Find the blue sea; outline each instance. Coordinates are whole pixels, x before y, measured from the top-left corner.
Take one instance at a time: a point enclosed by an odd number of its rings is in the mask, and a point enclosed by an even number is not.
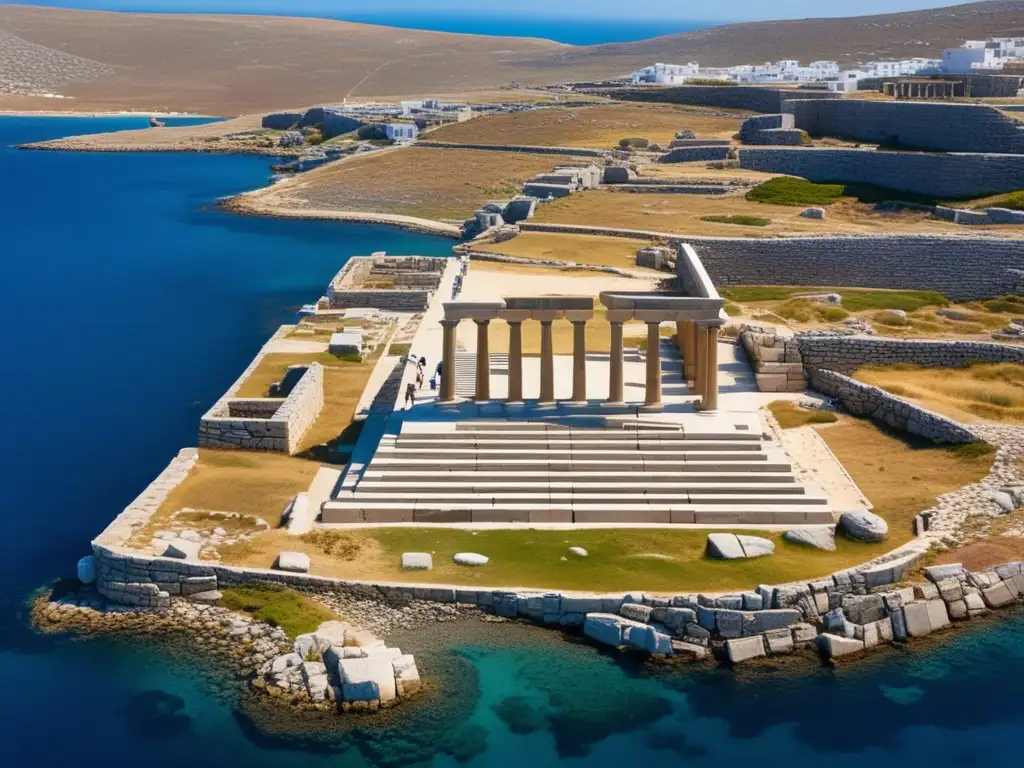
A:
[[[665,17],[594,18],[588,13],[586,17],[567,8],[561,16],[556,9],[538,15],[527,9],[489,7],[482,5],[459,11],[439,10],[426,3],[413,10],[392,10],[383,5],[330,2],[323,0],[299,0],[292,2],[276,0],[104,0],[40,0],[31,4],[77,9],[163,13],[240,13],[327,18],[385,26],[468,34],[542,38],[573,45],[588,45],[641,40],[715,26],[721,22]],[[712,14],[715,10],[701,8],[698,12]]]
[[[757,672],[650,665],[627,655],[609,654],[549,630],[511,624],[450,623],[396,639],[417,656],[432,691],[415,704],[382,717],[348,716],[296,723],[253,707],[236,683],[168,645],[138,641],[37,636],[26,625],[25,604],[31,591],[71,572],[92,536],[148,482],[178,448],[194,441],[198,416],[235,377],[271,330],[316,296],[347,256],[373,250],[444,255],[452,241],[368,226],[234,217],[211,207],[217,198],[267,183],[268,159],[231,156],[55,153],[14,151],[11,144],[77,133],[143,126],[144,118],[3,118],[0,124],[0,266],[3,271],[0,325],[5,331],[0,376],[4,446],[0,468],[6,534],[0,558],[0,740],[3,766],[109,766],[255,768],[436,766],[441,767],[667,765],[885,768],[1012,765],[1023,756],[1024,617],[1011,616],[962,632],[935,646],[922,643],[837,670],[794,659]]]

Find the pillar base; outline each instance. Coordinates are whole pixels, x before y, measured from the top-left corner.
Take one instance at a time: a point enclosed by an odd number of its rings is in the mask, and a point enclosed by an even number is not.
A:
[[[655,404],[643,404],[638,406],[638,410],[641,412],[651,413],[656,412],[663,412],[665,407],[663,403],[659,403]]]
[[[572,408],[584,408],[590,405],[589,401],[585,400],[571,400],[567,401],[563,401],[562,405]]]
[[[707,407],[703,402],[695,402],[694,407],[697,411],[707,413],[711,413],[720,409],[716,407],[714,408]]]

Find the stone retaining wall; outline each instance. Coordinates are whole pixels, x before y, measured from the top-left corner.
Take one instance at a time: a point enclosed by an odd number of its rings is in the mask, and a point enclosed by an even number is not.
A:
[[[676,86],[671,87],[622,88],[599,90],[601,95],[620,100],[671,103],[747,110],[764,113],[779,113],[783,111],[782,105],[789,99],[809,100],[816,99],[828,100],[841,98],[839,94],[828,92],[817,92],[782,90],[777,88],[753,86]]]
[[[816,136],[829,136],[864,142],[897,144],[904,147],[952,152],[1024,153],[1024,124],[988,105],[938,103],[913,101],[833,100],[788,100],[780,110],[794,115],[796,127]]]
[[[905,235],[770,238],[723,238],[677,237],[693,245],[717,285],[794,285],[936,290],[956,302],[1021,292],[1024,281],[1018,273],[1024,260],[1024,241],[996,238]]]
[[[934,442],[956,444],[977,442],[979,438],[955,421],[923,408],[877,387],[860,382],[842,374],[827,370],[815,369],[810,372],[810,385],[812,389],[835,398],[844,409],[853,415],[865,417],[884,423],[893,428],[928,439]]]
[[[692,147],[683,147],[674,149],[658,158],[658,163],[675,163],[724,160],[728,159],[730,150],[729,146],[696,146]]]
[[[286,398],[246,399],[236,400],[227,395],[217,402],[201,419],[198,440],[200,447],[260,450],[295,453],[301,438],[317,418],[323,406],[323,367],[314,362],[306,370]]]
[[[846,375],[866,365],[910,364],[931,368],[961,368],[976,363],[1024,363],[1024,347],[985,342],[928,340],[910,340],[857,336],[822,336],[800,335],[795,338],[808,373],[821,369]]]
[[[753,368],[758,389],[763,392],[800,392],[806,388],[806,382],[802,356],[795,338],[780,336],[766,330],[744,325],[739,332],[738,340],[745,350]]]
[[[869,149],[806,148],[762,149],[742,148],[739,153],[740,165],[744,169],[802,177],[814,182],[863,183],[924,195],[951,199],[972,198],[1011,192],[1024,188],[1024,154],[982,154],[952,153],[944,154],[898,151],[880,151]]]

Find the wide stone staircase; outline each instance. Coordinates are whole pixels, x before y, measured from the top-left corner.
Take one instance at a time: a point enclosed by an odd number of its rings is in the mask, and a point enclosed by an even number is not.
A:
[[[457,352],[455,357],[456,367],[456,381],[455,390],[456,396],[460,398],[473,399],[475,394],[477,363],[477,357],[475,352]],[[508,374],[508,354],[489,354],[491,374]]]
[[[833,516],[825,496],[798,483],[784,452],[748,425],[695,416],[693,426],[644,424],[598,417],[587,426],[524,420],[404,422],[398,435],[386,434],[355,488],[322,505],[323,523],[474,522],[528,523],[789,524],[832,524]]]

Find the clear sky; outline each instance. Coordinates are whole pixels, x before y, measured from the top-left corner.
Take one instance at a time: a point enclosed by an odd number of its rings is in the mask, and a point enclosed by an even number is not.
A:
[[[942,0],[859,0],[855,3],[844,0],[735,0],[727,2],[694,2],[690,0],[647,0],[641,4],[619,0],[518,0],[514,3],[495,5],[482,0],[299,0],[36,0],[37,4],[117,10],[201,11],[342,16],[346,12],[363,15],[385,14],[403,11],[420,15],[461,12],[469,14],[499,16],[539,15],[561,18],[675,19],[729,21],[836,16],[865,15],[961,4]],[[30,4],[34,0],[20,0]]]

